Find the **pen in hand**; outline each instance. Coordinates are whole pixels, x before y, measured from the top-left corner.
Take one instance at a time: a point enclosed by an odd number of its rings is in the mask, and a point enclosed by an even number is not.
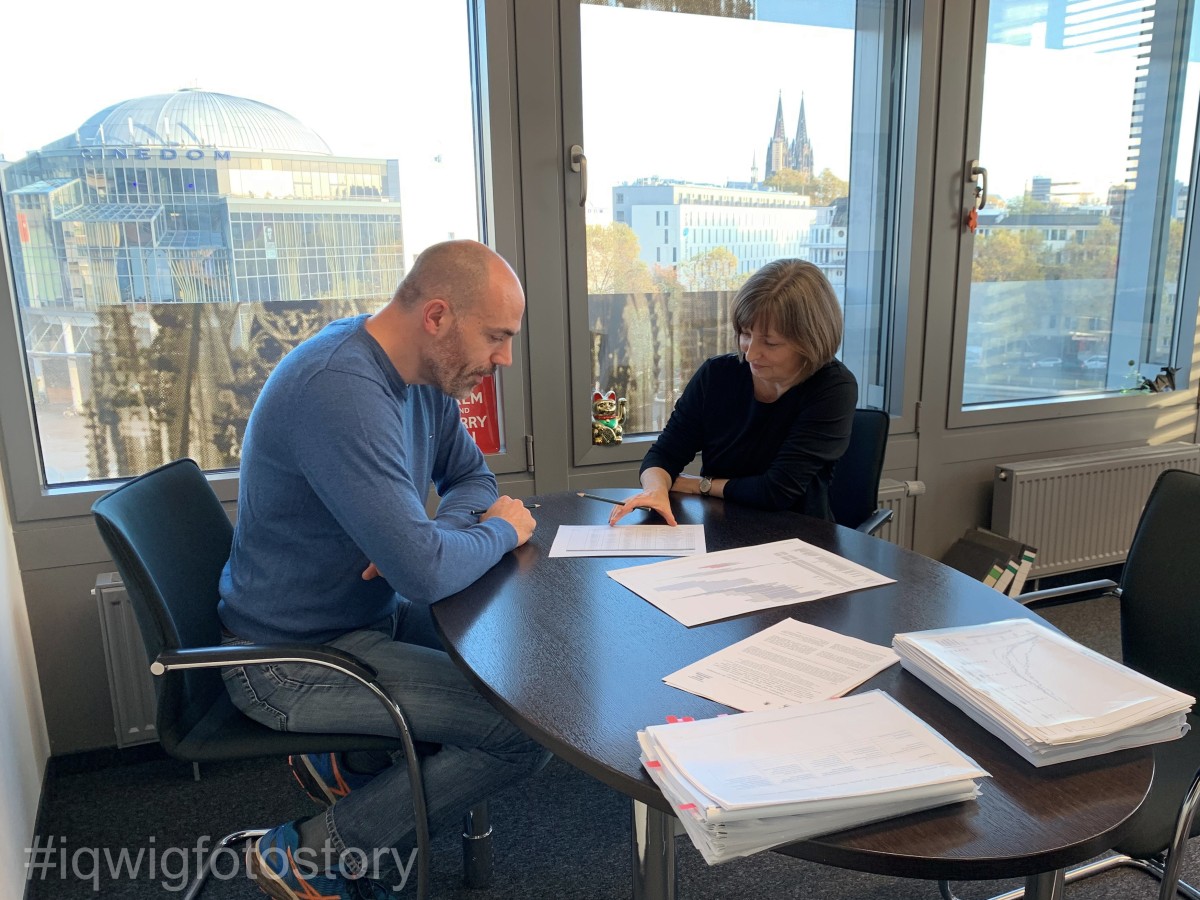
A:
[[[524,504],[524,509],[535,509],[540,508],[541,504],[537,503],[531,503],[529,504]],[[470,510],[469,515],[484,515],[488,510]]]
[[[600,501],[616,505],[623,505],[624,501],[583,492],[577,492],[578,497]],[[634,509],[650,512],[654,511],[652,507],[644,506],[639,506]]]

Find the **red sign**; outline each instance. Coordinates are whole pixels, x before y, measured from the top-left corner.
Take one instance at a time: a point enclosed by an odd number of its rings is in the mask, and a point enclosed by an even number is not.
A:
[[[497,402],[495,381],[493,375],[487,375],[479,386],[473,390],[469,398],[459,401],[461,419],[464,425],[481,451],[486,454],[499,452],[500,448],[498,425],[496,418]]]
[[[17,213],[17,222],[20,242],[26,244],[30,242],[30,233],[26,214],[22,213]]]

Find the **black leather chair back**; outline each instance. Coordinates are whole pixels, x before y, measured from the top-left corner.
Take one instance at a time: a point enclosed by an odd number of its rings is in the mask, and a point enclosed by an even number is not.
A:
[[[161,651],[220,644],[220,625],[217,613],[219,577],[231,550],[233,530],[229,519],[198,465],[188,458],[167,464],[122,485],[97,500],[91,509],[102,537],[116,565],[136,615],[149,661],[153,661]],[[218,669],[172,672],[156,679],[158,736],[168,752],[225,691]]]
[[[831,510],[837,523],[850,528],[857,528],[870,517],[877,507],[878,492],[889,430],[890,416],[882,410],[856,409],[849,444],[845,453],[835,466],[829,496]]]
[[[1200,654],[1197,650],[1200,627],[1200,474],[1170,469],[1160,475],[1151,491],[1134,536],[1121,578],[1121,623],[1123,662],[1128,665],[1176,689],[1200,698]]]

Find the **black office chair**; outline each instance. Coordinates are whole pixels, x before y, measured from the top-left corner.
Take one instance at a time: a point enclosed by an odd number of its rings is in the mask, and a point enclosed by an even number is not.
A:
[[[1141,516],[1123,570],[1119,593],[1123,663],[1173,688],[1200,698],[1200,599],[1197,595],[1200,573],[1200,474],[1168,469],[1158,477]],[[1136,867],[1160,879],[1159,900],[1173,899],[1177,890],[1193,900],[1200,900],[1200,891],[1178,879],[1188,838],[1200,834],[1196,813],[1200,803],[1200,715],[1187,716],[1191,729],[1183,738],[1154,746],[1154,777],[1146,799],[1133,818],[1133,831],[1114,849],[1117,854],[1067,870],[1066,883],[1123,866]],[[1021,888],[990,899],[1015,900],[1025,894]],[[958,900],[944,881],[939,885],[945,900]]]
[[[836,523],[872,535],[894,516],[892,510],[878,506],[878,490],[881,477],[890,421],[889,415],[882,410],[855,409],[850,442],[844,454],[835,466],[829,494],[830,504]]]
[[[403,712],[375,680],[376,671],[352,655],[333,648],[309,645],[222,646],[217,608],[219,578],[231,548],[233,527],[197,463],[181,458],[126,483],[97,500],[91,510],[123,581],[137,620],[154,676],[157,698],[156,725],[162,746],[170,755],[192,763],[355,750],[403,750],[412,789],[417,841],[417,897],[427,897],[430,855],[428,826],[418,753],[437,750],[437,745],[415,745]],[[277,731],[245,717],[231,702],[218,667],[282,663],[303,662],[334,669],[356,680],[379,699],[396,725],[395,737],[354,734],[312,734]],[[491,873],[491,851],[486,809],[483,803],[468,814],[464,845],[468,886],[484,887]],[[188,888],[183,900],[191,900],[201,891],[221,848],[261,836],[268,829],[243,829],[224,836]]]

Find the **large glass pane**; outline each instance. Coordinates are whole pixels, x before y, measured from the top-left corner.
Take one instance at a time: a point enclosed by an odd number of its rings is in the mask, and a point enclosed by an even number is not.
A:
[[[1190,3],[1163,3],[1147,0],[1098,4],[1093,2],[1030,3],[1025,0],[991,0],[980,134],[981,162],[988,172],[988,194],[974,239],[962,407],[1086,396],[1098,393],[1168,386],[1174,358],[1184,225],[1187,215],[1197,107],[1196,52],[1189,45]]]
[[[203,8],[203,22],[225,24],[201,40],[194,7],[162,7],[150,15],[94,15],[95,7],[60,3],[52,23],[37,5],[17,4],[5,16],[7,88],[0,94],[0,179],[12,273],[46,485],[131,476],[169,458],[189,455],[208,469],[236,468],[245,420],[264,380],[283,353],[334,318],[377,309],[390,295],[418,251],[450,236],[477,238],[480,208],[467,3],[392,4],[347,0],[323,18],[260,4],[214,0]],[[339,25],[327,40],[314,41],[323,23]],[[157,65],[137,64],[158,47]]]
[[[901,3],[703,2],[614,3],[580,0],[583,132],[588,168],[586,219],[587,323],[591,345],[589,384],[576,386],[577,393],[612,390],[629,401],[625,435],[654,432],[664,425],[683,386],[705,357],[735,349],[728,313],[735,291],[759,266],[782,257],[800,257],[820,265],[844,302],[860,303],[847,317],[846,348],[856,348],[850,363],[866,389],[883,369],[883,322],[891,298],[878,279],[870,289],[847,272],[847,256],[866,261],[882,249],[884,230],[875,227],[887,204],[863,204],[857,221],[851,201],[852,181],[864,195],[891,155],[884,130],[898,85],[877,83],[880,77],[898,77],[897,46],[885,31]],[[878,154],[852,152],[851,138],[867,103],[865,146],[876,145]],[[859,6],[873,10],[870,26],[855,19]]]

